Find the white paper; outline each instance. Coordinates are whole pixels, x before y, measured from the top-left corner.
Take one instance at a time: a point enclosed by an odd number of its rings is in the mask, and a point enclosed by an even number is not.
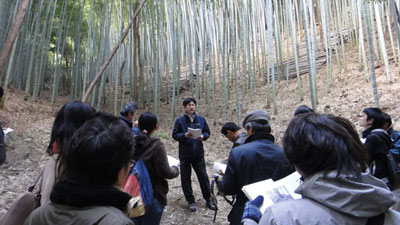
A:
[[[5,128],[7,129],[3,129],[4,134],[6,135],[10,132],[14,131],[14,130],[10,128]]]
[[[192,134],[191,138],[196,139],[200,137],[201,137],[202,133],[201,134],[201,129],[194,129],[189,127],[188,130],[189,133]]]
[[[222,163],[218,162],[214,162],[213,169],[214,173],[221,174],[219,175],[224,175],[226,170],[227,164]]]
[[[179,167],[180,165],[180,161],[177,159],[173,157],[168,155],[167,157],[168,159],[169,165],[170,167],[173,166]]]
[[[3,137],[5,143],[7,138],[8,133],[15,131],[14,130],[10,128],[5,128],[7,129],[3,129],[4,136]]]
[[[288,176],[279,180],[274,182],[272,179],[265,180],[244,186],[242,190],[248,198],[250,200],[254,200],[257,196],[261,195],[264,197],[264,201],[261,207],[260,206],[260,211],[263,212],[270,206],[278,202],[288,200],[296,199],[300,199],[301,195],[294,193],[295,189],[301,184],[301,179],[300,181],[301,176],[298,172],[294,172]]]

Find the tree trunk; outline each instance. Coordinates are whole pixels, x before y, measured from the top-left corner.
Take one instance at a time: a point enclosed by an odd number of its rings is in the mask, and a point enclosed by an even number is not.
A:
[[[0,53],[0,75],[6,62],[10,54],[15,40],[18,34],[23,20],[28,6],[30,1],[31,0],[22,0],[21,4],[20,5],[12,27],[11,28],[5,41],[2,49]]]

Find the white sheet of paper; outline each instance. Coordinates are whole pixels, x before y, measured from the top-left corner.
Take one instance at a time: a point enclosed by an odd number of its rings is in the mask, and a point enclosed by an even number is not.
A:
[[[272,179],[265,180],[247,185],[242,188],[242,190],[248,198],[250,200],[254,200],[257,196],[261,195],[264,197],[264,201],[261,207],[260,206],[260,211],[263,212],[270,206],[280,201],[295,199],[300,199],[301,195],[294,193],[295,189],[301,184],[301,179],[300,181],[301,176],[298,172],[294,172],[286,177],[274,182]]]
[[[201,129],[198,129],[188,128],[188,132],[192,134],[192,137],[190,138],[196,139],[200,137],[201,137]]]
[[[168,159],[169,165],[170,167],[173,166],[179,167],[180,165],[180,161],[177,159],[173,157],[168,155],[167,157]]]
[[[14,130],[10,128],[5,128],[7,129],[3,129],[4,134],[6,135],[11,132],[14,131]]]
[[[218,173],[219,174],[224,175],[227,167],[227,164],[222,163],[218,162],[214,162],[213,169],[214,173]]]

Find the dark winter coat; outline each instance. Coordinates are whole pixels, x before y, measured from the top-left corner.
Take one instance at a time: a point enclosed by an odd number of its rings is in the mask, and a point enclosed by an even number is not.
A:
[[[204,141],[208,139],[210,135],[210,130],[206,121],[204,117],[201,116],[196,113],[192,123],[188,115],[180,116],[175,122],[172,135],[173,139],[179,142],[179,157],[181,162],[186,160],[200,158],[204,158],[204,152],[203,145],[202,141],[196,139],[190,138],[185,138],[185,133],[188,132],[188,127],[195,129],[201,129],[202,136]]]
[[[230,153],[226,171],[222,181],[217,184],[220,191],[227,195],[237,195],[237,200],[231,212],[228,217],[229,221],[233,224],[240,224],[240,221],[247,198],[241,190],[243,186],[249,184],[268,179],[278,180],[288,175],[294,171],[288,164],[283,152],[282,148],[275,144],[274,143],[274,137],[268,133],[257,133],[248,137],[245,143],[233,149]]]
[[[61,181],[56,183],[50,197],[51,203],[41,206],[32,213],[25,222],[24,225],[71,225],[75,224],[86,225],[91,225],[95,224],[100,225],[107,225],[111,224],[118,225],[133,225],[133,223],[124,213],[131,196],[119,188],[112,186],[92,186],[94,185],[86,186],[73,182]]]
[[[389,178],[389,171],[387,158],[387,154],[391,148],[392,144],[392,141],[390,137],[384,130],[380,129],[375,130],[372,128],[368,128],[362,132],[362,137],[366,139],[364,145],[369,155],[369,161],[370,165],[375,162],[375,168],[372,168],[372,175],[380,179],[385,178]],[[385,181],[386,183],[389,181]]]
[[[135,155],[140,156],[144,162],[149,173],[155,197],[159,200],[162,205],[167,205],[167,194],[169,190],[168,183],[166,179],[171,179],[177,177],[179,174],[179,169],[174,166],[170,167],[168,161],[167,154],[164,145],[159,138],[152,136],[147,136],[145,141],[140,146],[136,145]]]

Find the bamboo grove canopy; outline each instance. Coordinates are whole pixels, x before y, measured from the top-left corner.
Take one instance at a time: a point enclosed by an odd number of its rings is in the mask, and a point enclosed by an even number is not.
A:
[[[314,110],[317,103],[316,74],[321,64],[326,64],[326,80],[328,88],[334,79],[331,71],[333,63],[346,73],[346,43],[359,49],[359,68],[364,70],[366,79],[371,81],[376,105],[380,106],[375,78],[374,61],[384,62],[388,82],[392,82],[389,58],[394,58],[394,63],[398,66],[400,53],[400,38],[398,7],[400,0],[375,1],[355,0],[168,0],[161,1],[129,0],[0,0],[0,49],[10,48],[6,63],[0,73],[0,85],[6,88],[12,86],[25,91],[25,99],[48,98],[54,103],[59,95],[69,95],[71,100],[80,99],[87,93],[89,103],[98,109],[104,108],[117,114],[126,101],[135,100],[159,114],[160,102],[165,100],[171,107],[171,118],[174,118],[182,98],[182,90],[188,90],[215,119],[221,114],[225,122],[228,100],[235,100],[238,122],[242,111],[255,94],[257,80],[265,82],[266,104],[273,107],[274,112],[278,112],[275,83],[279,80],[297,79],[299,102],[304,98],[300,75],[307,74],[309,78],[310,97]],[[19,15],[20,6],[25,3],[27,8],[13,45],[6,41]],[[85,93],[99,71],[101,76],[91,92]],[[132,19],[137,10],[138,16]],[[140,11],[142,1],[145,5]]]

